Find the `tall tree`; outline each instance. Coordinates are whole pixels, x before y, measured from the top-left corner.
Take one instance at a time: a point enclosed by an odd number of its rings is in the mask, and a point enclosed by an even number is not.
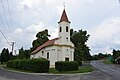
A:
[[[9,50],[4,48],[2,51],[1,56],[1,60],[2,64],[4,62],[8,62],[6,61],[10,60]]]
[[[74,31],[73,29],[70,30],[71,40],[72,42],[75,46],[75,60],[88,60],[91,56],[89,50],[90,52],[90,50],[86,43],[88,39],[90,36],[91,35],[87,34],[87,31],[83,31],[82,29],[78,31]]]
[[[13,55],[11,51],[9,54],[10,54],[10,60],[14,59],[13,58]]]
[[[41,31],[36,34],[36,38],[38,38],[32,42],[32,50],[36,49],[36,48],[44,43],[50,39],[47,38],[51,36],[48,34],[48,30],[46,29],[42,31]]]

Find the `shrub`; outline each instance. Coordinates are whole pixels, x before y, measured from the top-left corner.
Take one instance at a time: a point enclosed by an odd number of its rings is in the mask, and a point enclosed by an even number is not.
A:
[[[79,63],[79,66],[82,66],[82,61],[78,60],[77,62]]]
[[[79,64],[78,62],[74,61],[59,61],[55,63],[55,69],[61,72],[62,71],[71,71],[78,70]]]
[[[39,59],[31,59],[17,60],[11,60],[7,62],[7,67],[18,69],[22,70],[26,70],[36,72],[48,72],[49,68],[49,61],[45,59],[41,58]]]

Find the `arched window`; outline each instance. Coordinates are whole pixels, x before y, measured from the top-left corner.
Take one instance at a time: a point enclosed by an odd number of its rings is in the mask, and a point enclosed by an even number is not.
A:
[[[47,59],[49,59],[49,52],[47,52]]]
[[[66,32],[68,32],[68,26],[66,26]]]
[[[44,56],[44,51],[42,51],[42,56]]]
[[[59,32],[62,32],[62,28],[61,26]]]
[[[68,37],[66,37],[67,42],[68,41]]]

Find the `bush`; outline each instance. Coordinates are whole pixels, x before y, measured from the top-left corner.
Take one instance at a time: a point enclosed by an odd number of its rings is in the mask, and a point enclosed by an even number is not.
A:
[[[61,72],[62,71],[71,71],[78,70],[79,64],[78,62],[74,61],[59,61],[55,63],[55,69]]]
[[[26,70],[36,72],[48,72],[49,70],[49,61],[45,59],[41,58],[42,59],[31,59],[17,60],[11,60],[7,62],[7,67],[18,69],[22,70]]]
[[[79,63],[79,66],[82,66],[82,61],[78,60],[77,62]]]

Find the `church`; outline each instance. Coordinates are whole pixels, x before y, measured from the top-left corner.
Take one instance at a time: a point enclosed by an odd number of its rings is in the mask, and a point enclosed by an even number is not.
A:
[[[74,45],[70,40],[70,23],[71,23],[68,18],[66,13],[65,9],[64,9],[61,17],[59,23],[58,21],[58,26],[59,30],[58,37],[53,39],[46,42],[42,45],[38,47],[32,52],[30,57],[31,59],[36,58],[45,58],[49,60],[50,62],[50,67],[55,67],[55,62],[60,61],[74,61]]]

